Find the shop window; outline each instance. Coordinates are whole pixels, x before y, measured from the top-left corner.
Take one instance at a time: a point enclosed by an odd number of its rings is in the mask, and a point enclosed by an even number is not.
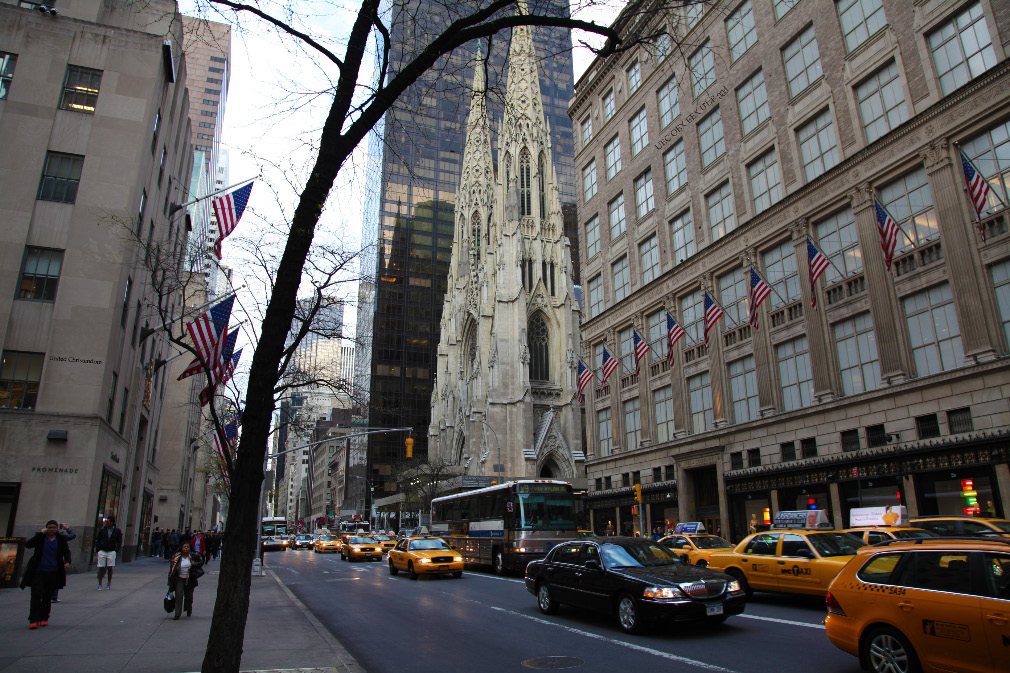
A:
[[[850,452],[860,450],[860,443],[858,430],[849,430],[841,432],[841,438],[842,448],[844,452]]]
[[[738,470],[743,469],[743,452],[734,452],[730,454],[731,462],[731,470]]]
[[[781,457],[782,462],[787,462],[796,460],[795,442],[786,442],[781,444],[780,443]]]
[[[885,427],[882,423],[877,425],[867,426],[866,429],[868,448],[875,448],[885,446],[888,438]]]
[[[816,438],[807,438],[801,440],[801,447],[802,457],[803,459],[818,457]],[[858,444],[858,433],[856,438]]]
[[[759,467],[761,464],[761,458],[760,449],[754,448],[756,449],[749,449],[747,452],[748,467]]]
[[[927,439],[941,436],[937,415],[935,413],[922,416],[916,417],[916,428],[919,439]]]
[[[947,412],[948,428],[950,434],[956,434],[969,432],[973,431],[973,424],[971,412],[969,407],[951,410]]]

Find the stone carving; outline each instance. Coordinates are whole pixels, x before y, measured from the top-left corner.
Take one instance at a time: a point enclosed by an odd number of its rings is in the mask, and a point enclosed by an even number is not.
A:
[[[948,148],[949,142],[946,137],[941,137],[931,142],[921,149],[919,154],[927,170],[933,170],[947,164],[951,161]]]

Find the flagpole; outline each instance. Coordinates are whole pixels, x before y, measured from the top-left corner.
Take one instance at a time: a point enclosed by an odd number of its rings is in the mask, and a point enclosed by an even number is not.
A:
[[[222,193],[233,190],[262,177],[262,173],[251,178],[241,181],[230,186],[219,189],[206,195],[182,204],[172,204],[169,210],[168,216],[170,217],[177,211]]]
[[[886,206],[877,199],[875,195],[873,197],[876,204],[879,204],[887,216],[891,218],[897,228],[903,235],[908,243],[912,244],[913,248],[915,246],[915,242],[904,230],[894,217],[890,213]],[[878,222],[878,227],[880,226]]]
[[[984,181],[988,183],[985,175],[968,155],[964,153],[959,144],[955,142],[954,144],[958,149],[959,153],[961,153],[976,172],[981,176]],[[989,192],[996,196],[1003,208],[1006,209],[1007,205],[996,191],[990,187]],[[981,219],[981,214],[976,214],[979,219]],[[965,189],[967,189],[967,185],[966,183]]]
[[[246,283],[199,306],[186,310],[177,318],[173,318],[157,327],[145,327],[141,328],[138,344],[156,332],[162,330],[167,330],[169,326],[195,312],[203,309],[211,305],[227,299],[232,295],[236,295],[238,291],[246,287]]]
[[[783,298],[781,294],[779,294],[772,283],[769,283],[767,278],[765,277],[752,266],[750,268],[766,283],[771,290],[783,303],[784,306],[790,303]]]

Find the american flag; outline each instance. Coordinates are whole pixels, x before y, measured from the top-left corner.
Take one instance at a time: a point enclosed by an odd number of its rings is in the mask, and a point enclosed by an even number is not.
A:
[[[808,236],[807,241],[811,295],[811,302],[812,308],[816,309],[816,300],[815,283],[830,265],[828,258],[817,248]]]
[[[683,329],[667,310],[667,323],[668,333],[667,344],[668,348],[667,359],[667,363],[670,368],[674,365],[674,345],[683,337],[685,333]]]
[[[986,209],[988,196],[990,192],[989,184],[973,164],[963,151],[959,151],[964,175],[970,197],[978,218],[978,227],[983,240],[985,240],[985,233],[984,229],[981,225],[981,218],[982,212]]]
[[[242,348],[231,356],[227,364],[222,367],[215,367],[211,373],[212,384],[202,390],[199,396],[200,406],[205,406],[211,401],[214,391],[218,386],[223,385],[230,379],[241,356]]]
[[[221,247],[223,239],[232,233],[236,227],[245,209],[250,196],[253,183],[251,182],[245,186],[213,199],[212,207],[218,226],[218,237],[214,244],[214,252],[219,261],[222,257]]]
[[[605,344],[604,343],[601,361],[602,374],[601,387],[605,385],[608,378],[616,369],[618,365],[618,360],[612,356],[610,354]]]
[[[750,269],[750,311],[749,320],[753,329],[757,330],[759,328],[757,310],[761,303],[769,296],[772,291],[769,285],[752,266]]]
[[[182,380],[190,376],[201,373],[205,370],[203,364],[199,358],[195,358],[180,375],[177,380]],[[229,333],[221,350],[222,353],[232,353],[238,336],[238,327]],[[214,363],[208,363],[213,367],[219,365],[221,361]]]
[[[578,365],[578,384],[577,395],[581,403],[583,399],[583,393],[585,389],[595,376],[592,370],[585,365],[580,358]]]
[[[890,270],[896,247],[899,233],[899,228],[897,224],[880,202],[875,197],[874,204],[875,217],[881,239],[881,244],[884,255],[885,263],[887,270]]]
[[[218,454],[221,459],[222,463],[227,464],[226,455],[228,451],[232,448],[237,437],[237,421],[233,421],[223,427],[224,443],[222,443],[222,432],[215,430],[214,435],[215,444]]]
[[[633,327],[633,339],[635,355],[636,369],[636,375],[638,375],[640,371],[640,361],[643,359],[650,349],[648,343],[640,337],[635,329]]]
[[[193,321],[187,324],[187,328],[193,340],[198,356],[197,361],[201,358],[212,367],[222,360],[224,344],[223,338],[226,332],[235,298],[234,294],[202,314]]]
[[[710,296],[706,290],[704,293],[704,334],[706,346],[708,348],[709,340],[709,333],[715,327],[716,323],[724,314],[723,310]]]

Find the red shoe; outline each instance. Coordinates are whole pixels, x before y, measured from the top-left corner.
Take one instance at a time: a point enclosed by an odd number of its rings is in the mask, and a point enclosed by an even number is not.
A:
[[[36,622],[30,622],[29,627],[32,631],[33,630],[38,628],[38,623]]]
[[[44,620],[39,622],[39,626],[42,627],[47,627],[49,622]]]

